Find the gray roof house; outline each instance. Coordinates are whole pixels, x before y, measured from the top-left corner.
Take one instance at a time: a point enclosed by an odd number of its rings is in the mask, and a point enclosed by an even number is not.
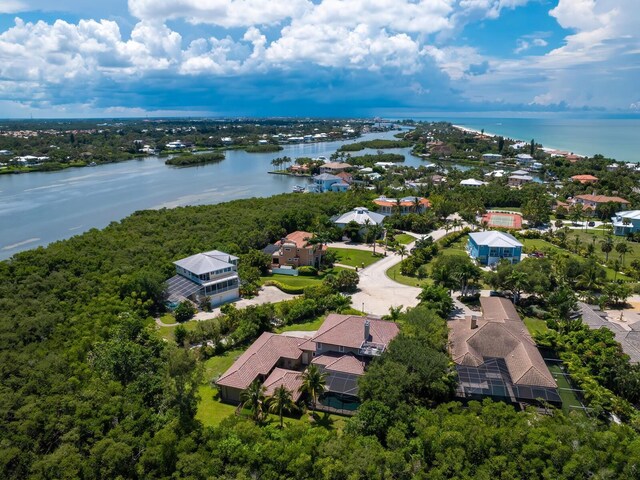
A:
[[[239,258],[218,250],[212,250],[187,257],[174,262],[176,269],[176,274],[167,281],[168,298],[169,302],[174,304],[188,299],[197,302],[208,296],[212,305],[219,305],[238,298],[240,281],[237,271],[237,265]]]
[[[366,207],[358,207],[351,211],[334,218],[333,221],[338,227],[342,228],[353,221],[364,227],[367,223],[367,220],[370,225],[380,225],[386,217],[385,215],[374,212],[370,212]]]

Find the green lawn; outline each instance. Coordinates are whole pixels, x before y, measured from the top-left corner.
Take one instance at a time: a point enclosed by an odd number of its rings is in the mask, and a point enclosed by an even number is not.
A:
[[[584,258],[566,249],[563,249],[542,239],[526,239],[521,240],[525,248],[525,251],[530,252],[534,250],[544,252],[561,252],[575,257]],[[616,274],[614,270],[608,267],[605,267],[607,280],[612,280],[615,278],[619,280],[631,281],[632,279],[620,273]],[[602,237],[598,235],[596,251],[597,258],[604,264],[604,257],[602,253],[599,249],[599,239]],[[579,232],[578,234],[586,235],[585,239],[591,242],[593,235],[583,232]],[[568,244],[571,245],[571,242],[576,235],[572,232],[569,236]],[[625,263],[631,262],[631,253],[626,255]],[[610,255],[610,259],[615,257],[616,253],[612,252]],[[632,246],[632,242],[627,242]]]
[[[278,329],[276,333],[280,333],[290,331],[316,331],[324,321],[325,317],[324,315],[318,317],[307,322],[288,325]]]
[[[386,273],[387,277],[401,284],[409,286],[421,288],[434,282],[430,278],[420,279],[403,275],[400,272],[400,262],[387,270]]]
[[[164,324],[172,324],[176,323],[175,317],[172,314],[168,313],[160,317],[160,322]]]
[[[325,276],[329,274],[335,274],[344,269],[340,267],[334,267],[324,271],[320,274],[315,276],[301,276],[303,275],[294,276],[290,275],[274,274],[267,275],[260,277],[260,283],[262,284],[269,280],[276,281],[286,286],[294,288],[304,288],[308,286],[318,285],[321,284]]]
[[[336,264],[337,263],[359,268],[363,266],[366,267],[374,263],[382,257],[374,254],[370,251],[344,248],[331,248],[328,250],[335,252],[337,256]]]
[[[532,336],[536,333],[543,333],[548,330],[548,328],[545,320],[538,319],[530,317],[524,317],[523,320],[531,336]]]
[[[177,326],[170,326],[162,327],[156,326],[159,332],[162,337],[169,341],[174,341],[174,335],[173,333],[176,327]],[[189,331],[196,329],[197,322],[195,321],[191,321],[181,324]]]
[[[412,236],[407,234],[402,233],[394,236],[394,237],[397,242],[401,244],[406,245],[416,240],[416,238]]]

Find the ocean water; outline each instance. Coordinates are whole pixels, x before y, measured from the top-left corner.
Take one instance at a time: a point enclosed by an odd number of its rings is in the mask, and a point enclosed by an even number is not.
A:
[[[591,156],[595,154],[601,154],[606,157],[626,162],[640,162],[640,119],[578,119],[556,118],[498,118],[458,117],[456,118],[428,118],[432,121],[443,120],[468,128],[479,130],[484,129],[486,133],[500,135],[510,138],[528,141],[532,139],[546,147],[569,151],[577,154]]]

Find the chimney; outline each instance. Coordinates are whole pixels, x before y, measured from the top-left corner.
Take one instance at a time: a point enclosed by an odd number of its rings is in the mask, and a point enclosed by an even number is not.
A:
[[[367,318],[364,323],[364,341],[369,341],[370,337],[370,322]]]
[[[478,327],[477,322],[477,316],[473,315],[471,317],[471,329],[476,329]]]

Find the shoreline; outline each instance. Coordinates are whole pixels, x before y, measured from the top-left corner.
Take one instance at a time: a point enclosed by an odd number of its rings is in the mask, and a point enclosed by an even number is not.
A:
[[[479,134],[491,138],[501,137],[519,142],[526,142],[526,140],[511,137],[507,135],[503,135],[492,132],[485,131],[483,134],[480,130],[456,124],[452,124],[453,127],[466,133],[470,133]],[[545,153],[556,152],[564,152],[586,158],[590,158],[594,155],[589,155],[573,150],[567,150],[544,144],[540,142],[535,143],[542,145],[542,149]],[[618,163],[625,164],[630,162],[627,162],[616,159],[611,159]],[[630,163],[636,163],[635,161]]]

